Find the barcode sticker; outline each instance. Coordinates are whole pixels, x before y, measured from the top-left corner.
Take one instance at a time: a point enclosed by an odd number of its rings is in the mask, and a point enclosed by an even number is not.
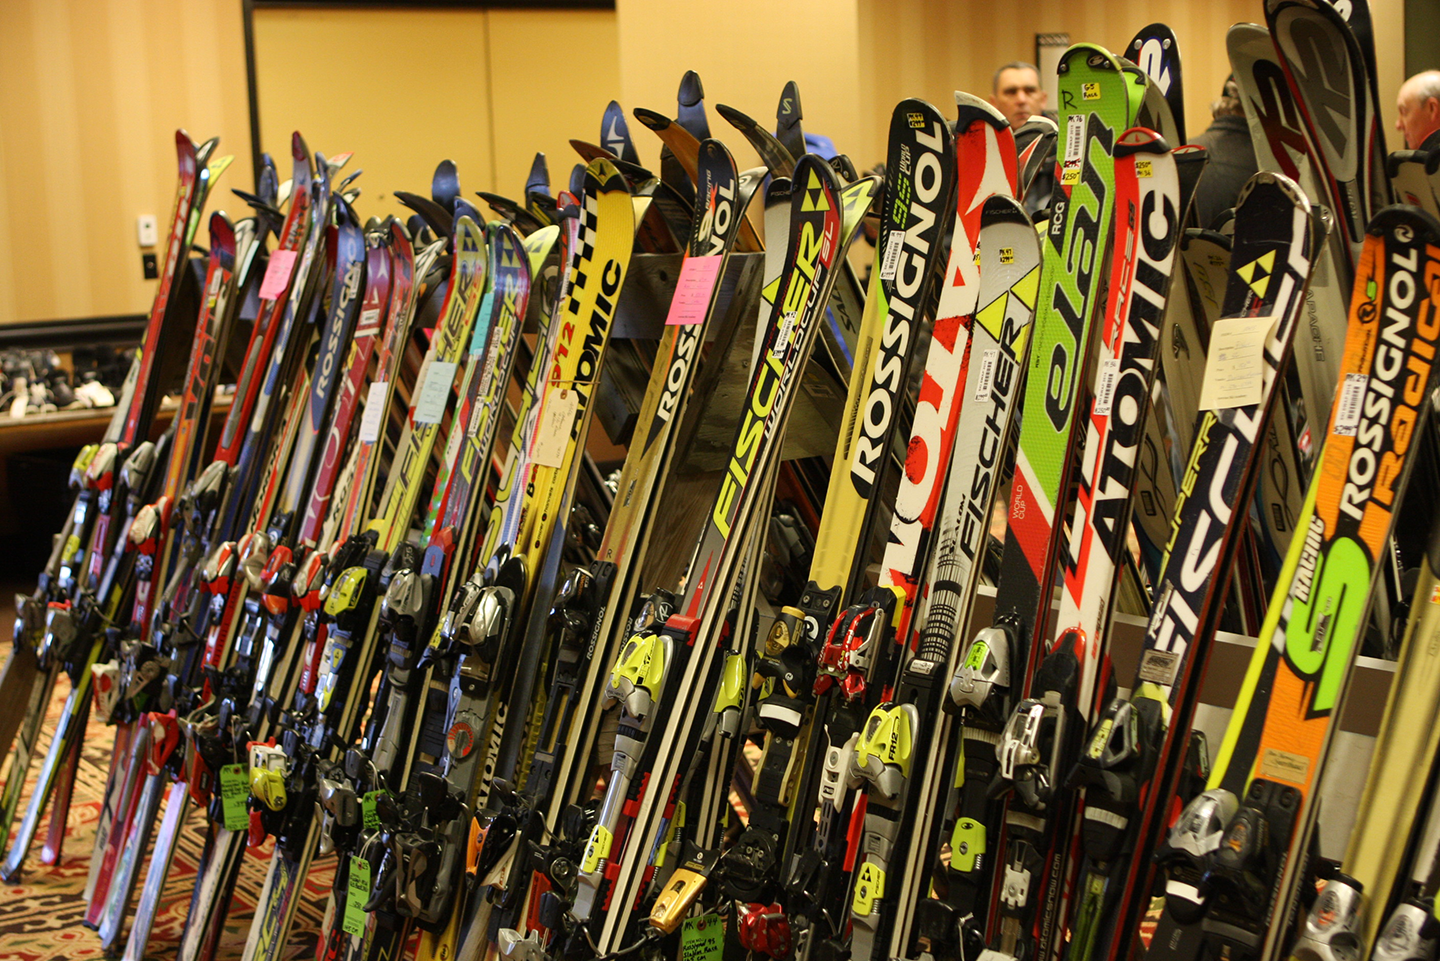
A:
[[[1341,391],[1332,433],[1336,435],[1353,436],[1357,433],[1362,407],[1362,402],[1368,386],[1368,375],[1361,373],[1347,373]]]
[[[579,408],[579,393],[570,389],[551,389],[546,395],[531,452],[531,460],[534,465],[556,468],[562,467],[576,414]]]
[[[883,281],[890,281],[894,279],[898,271],[900,256],[905,236],[904,230],[894,230],[889,234],[881,264],[880,276]]]
[[[370,386],[359,430],[359,439],[361,443],[375,443],[379,438],[385,407],[387,392],[387,381],[375,381]]]
[[[374,333],[378,328],[382,310],[376,307],[362,309],[355,332],[356,336],[362,336]]]
[[[983,351],[979,370],[975,395],[975,401],[986,402],[991,399],[994,377],[998,356],[998,348],[991,348]]]
[[[1081,159],[1084,137],[1085,117],[1079,114],[1075,114],[1070,116],[1067,122],[1065,160],[1067,164],[1071,162],[1077,162]]]
[[[1102,360],[1097,377],[1097,383],[1095,395],[1094,412],[1097,416],[1110,416],[1112,409],[1115,390],[1120,375],[1121,363],[1120,358],[1110,358]]]
[[[415,407],[414,424],[438,424],[441,420],[451,395],[457,363],[452,361],[433,361],[429,363],[424,382]]]
[[[779,356],[783,357],[790,346],[791,334],[796,322],[797,316],[795,311],[787,311],[782,316],[781,324],[774,345],[774,352]]]

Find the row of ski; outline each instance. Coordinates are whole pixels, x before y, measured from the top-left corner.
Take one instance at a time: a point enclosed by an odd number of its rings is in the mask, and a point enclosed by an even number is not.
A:
[[[519,202],[486,193],[489,223],[441,163],[428,196],[397,193],[416,216],[360,221],[346,157],[313,156],[297,133],[288,183],[267,163],[241,222],[210,214],[208,250],[190,256],[224,159],[178,132],[180,179],[160,283],[135,367],[105,439],[75,461],[76,501],[33,596],[19,598],[14,649],[0,677],[0,739],[12,752],[0,804],[1,877],[16,880],[50,814],[41,860],[58,861],[80,748],[92,719],[113,727],[114,756],[89,865],[85,917],[110,955],[142,960],[181,832],[203,811],[204,848],[178,956],[214,959],[247,850],[269,858],[244,958],[286,957],[313,859],[337,859],[317,952],[321,959],[702,957],[1009,959],[1430,957],[1435,949],[1440,540],[1412,552],[1404,528],[1431,526],[1431,513],[1401,504],[1411,472],[1440,458],[1431,412],[1440,305],[1440,228],[1426,181],[1427,160],[1383,150],[1366,5],[1268,0],[1265,27],[1236,25],[1227,41],[1262,163],[1221,231],[1186,226],[1205,151],[1185,144],[1178,43],[1167,27],[1147,26],[1119,56],[1079,43],[1060,58],[1058,122],[1037,118],[1017,132],[984,100],[958,93],[956,119],[917,99],[895,107],[883,179],[805,151],[797,89],[785,88],[775,130],[720,105],[765,166],[743,172],[710,131],[698,76],[683,79],[676,117],[634,112],[664,143],[658,176],[643,168],[617,104],[561,192],[538,159]],[[1367,645],[1400,660],[1349,848],[1337,863],[1315,859],[1321,780],[1357,654]],[[1214,761],[1193,724],[1208,655],[1223,624],[1260,638]],[[602,484],[585,446],[623,367],[646,379],[618,477]],[[840,398],[832,459],[786,459],[788,423],[816,397]],[[626,279],[654,255],[680,266],[664,325],[627,297]],[[1114,609],[1121,604],[1149,614],[1139,666],[1123,688],[1107,653]],[[869,222],[876,252],[863,295],[850,250]],[[1055,187],[1034,226],[1022,202],[1052,163]],[[210,416],[226,356],[239,358],[228,412]],[[70,687],[42,758],[45,713],[62,674]],[[170,427],[149,441],[161,395],[181,384]],[[982,580],[995,588],[991,623],[972,635]],[[1215,358],[1252,346],[1249,374]]]

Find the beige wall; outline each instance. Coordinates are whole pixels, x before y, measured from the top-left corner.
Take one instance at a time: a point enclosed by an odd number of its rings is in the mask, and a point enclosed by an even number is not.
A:
[[[176,171],[172,132],[182,126],[198,139],[220,135],[220,153],[234,154],[238,162],[219,182],[227,197],[229,185],[249,185],[250,148],[240,5],[236,0],[5,0],[0,5],[0,322],[146,312],[155,286],[143,279],[136,217],[152,213],[160,224],[162,242],[171,211]]]
[[[363,168],[361,214],[395,211],[394,189],[427,192],[435,162],[454,159],[467,197],[480,188],[517,196],[535,150],[546,151],[555,185],[563,185],[575,160],[568,139],[598,140],[601,111],[610,98],[672,114],[678,79],[687,68],[700,72],[709,104],[729,103],[768,123],[784,82],[799,81],[807,129],[826,133],[863,168],[882,158],[888,114],[900,97],[921,95],[948,110],[955,88],[986,94],[997,63],[1033,57],[1035,32],[1064,32],[1118,49],[1143,23],[1160,19],[1173,25],[1182,46],[1191,133],[1205,129],[1209,103],[1228,72],[1222,39],[1230,22],[1263,18],[1261,0],[1086,0],[1032,0],[1022,5],[976,0],[616,0],[616,11],[262,10],[255,15],[261,139],[288,177],[288,133],[298,127],[314,150],[356,152],[350,170]],[[134,218],[148,212],[166,223],[175,179],[169,131],[182,125],[198,138],[220,134],[223,152],[237,155],[212,204],[240,213],[229,187],[251,185],[240,0],[0,0],[0,322],[144,312],[154,289],[141,275]],[[1403,0],[1372,0],[1386,130],[1394,125],[1393,95],[1403,77]],[[712,130],[729,143],[743,167],[755,157],[711,109]],[[655,163],[659,140],[632,121],[642,160]]]
[[[712,134],[726,142],[742,169],[758,162],[742,138],[712,108],[717,102],[731,105],[771,127],[782,88],[790,79],[799,83],[805,128],[831,137],[842,151],[851,152],[865,139],[872,120],[858,107],[863,78],[855,67],[861,46],[855,0],[702,0],[693,3],[670,0],[617,0],[621,81],[619,98],[628,113],[637,105],[674,115],[678,83],[686,70],[697,70],[704,85]],[[631,131],[644,163],[657,162],[659,139],[632,120]]]
[[[1265,22],[1262,0],[1117,0],[1077,3],[1072,0],[1029,0],[1025,3],[956,3],[949,0],[858,0],[865,107],[870,116],[881,115],[903,96],[921,96],[948,110],[954,88],[989,97],[994,69],[1005,61],[1035,59],[1035,33],[1069,33],[1072,40],[1098,43],[1118,53],[1141,26],[1157,21],[1169,24],[1176,33],[1181,52],[1186,98],[1186,135],[1193,137],[1210,123],[1209,107],[1230,71],[1225,49],[1225,32],[1235,21]],[[1394,94],[1403,78],[1403,0],[1372,0],[1383,117],[1387,132],[1394,128]]]
[[[567,143],[571,137],[596,140],[603,108],[619,87],[614,13],[599,11],[373,10],[375,9],[259,9],[255,16],[256,69],[262,147],[272,153],[286,178],[290,132],[299,129],[312,149],[328,154],[351,150],[356,155],[347,171],[363,168],[361,216],[402,212],[392,192],[404,190],[428,196],[434,167],[442,158],[455,161],[464,197],[485,209],[474,193],[483,189],[519,199],[535,152],[545,151],[556,186],[564,185],[576,156]],[[564,37],[585,37],[585,75],[564,67],[555,53]]]

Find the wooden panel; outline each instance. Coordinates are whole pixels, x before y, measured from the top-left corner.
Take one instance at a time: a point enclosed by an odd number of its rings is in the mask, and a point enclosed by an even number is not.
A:
[[[478,10],[304,9],[261,9],[255,12],[256,72],[262,147],[274,156],[282,180],[290,176],[290,134],[299,129],[311,149],[330,155],[349,150],[356,155],[345,173],[361,168],[359,212],[364,217],[407,213],[392,194],[398,189],[428,196],[434,167],[445,158],[456,163],[464,196],[474,201],[474,190],[490,188],[493,182],[486,11]]]
[[[871,119],[857,109],[862,80],[854,68],[859,45],[854,0],[795,0],[782,4],[760,0],[736,0],[707,4],[676,3],[671,0],[617,0],[622,103],[628,111],[639,105],[673,116],[677,86],[686,69],[698,70],[704,84],[707,104],[728,103],[772,127],[776,104],[786,81],[799,82],[806,129],[831,137],[841,151],[862,159],[856,147]],[[712,108],[710,115],[711,131],[727,143],[742,168],[759,162],[740,137]],[[632,131],[644,162],[657,163],[659,150],[657,138],[632,121]]]
[[[568,144],[572,138],[598,143],[603,110],[610,100],[620,97],[621,86],[615,11],[496,10],[489,12],[492,98],[494,117],[493,167],[496,173],[493,190],[518,200],[535,153],[542,150],[546,155],[554,192],[566,187],[571,169],[580,159]],[[654,139],[642,128],[631,133]]]
[[[904,96],[922,96],[948,110],[955,88],[989,97],[995,68],[1011,60],[1033,61],[1035,33],[1068,32],[1073,40],[1095,42],[1117,52],[1140,27],[1153,20],[1168,23],[1176,32],[1181,49],[1186,97],[1186,129],[1192,139],[1210,124],[1210,108],[1230,71],[1223,38],[1230,25],[1243,21],[1264,22],[1260,0],[1217,0],[1203,4],[1173,0],[1112,0],[1075,3],[1064,0],[1033,0],[1018,17],[1013,6],[971,0],[961,3],[938,0],[859,0],[861,74],[866,80],[863,91],[870,129],[882,129],[891,106]],[[1376,28],[1380,98],[1386,131],[1394,129],[1394,96],[1403,77],[1403,0],[1372,0]]]
[[[221,153],[232,153],[242,161],[221,180],[221,188],[250,185],[248,119],[240,6],[232,0],[10,0],[0,5],[0,162],[0,323],[142,312],[148,310],[155,284],[143,279],[136,236],[136,217],[155,214],[163,233],[171,211],[175,174],[172,130],[182,126],[198,138],[221,135]]]

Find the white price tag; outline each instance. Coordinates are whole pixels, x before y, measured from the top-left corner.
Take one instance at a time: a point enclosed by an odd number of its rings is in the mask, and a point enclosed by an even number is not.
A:
[[[1263,350],[1270,330],[1276,319],[1272,314],[1263,316],[1221,319],[1214,322],[1199,406],[1200,410],[1218,410],[1256,404],[1262,399],[1264,366]]]
[[[579,393],[572,389],[552,389],[547,392],[536,430],[536,436],[532,447],[531,460],[533,465],[557,468],[562,467],[579,405]]]
[[[359,439],[361,443],[375,443],[379,438],[385,410],[387,383],[383,381],[376,381],[370,385],[359,430]]]
[[[415,406],[414,424],[438,424],[442,418],[452,392],[454,377],[457,367],[457,362],[431,361],[426,372],[425,379]]]

